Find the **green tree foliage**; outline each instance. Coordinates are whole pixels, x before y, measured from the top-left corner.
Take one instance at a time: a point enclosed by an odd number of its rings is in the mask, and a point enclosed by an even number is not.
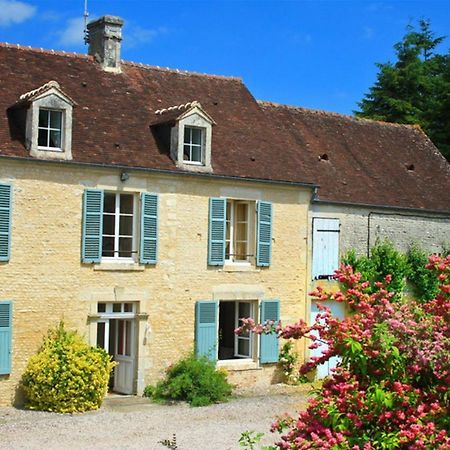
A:
[[[371,87],[363,100],[358,105],[361,111],[355,111],[355,116],[391,122],[420,125],[446,158],[450,161],[450,50],[445,54],[436,53],[437,47],[444,41],[445,37],[437,37],[430,29],[430,23],[426,20],[419,20],[419,31],[412,26],[408,26],[402,41],[394,45],[397,59],[395,63],[378,63],[379,72],[375,84]]]
[[[110,356],[102,349],[89,346],[79,334],[65,330],[62,321],[58,327],[49,330],[47,337],[37,354],[31,357],[22,378],[22,384],[27,400],[27,407],[31,409],[64,413],[82,412],[99,408],[107,392],[110,373],[115,364],[110,361]]]

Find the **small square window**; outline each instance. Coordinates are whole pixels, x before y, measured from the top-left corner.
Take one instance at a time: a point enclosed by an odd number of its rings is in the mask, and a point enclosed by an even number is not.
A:
[[[200,164],[204,164],[204,152],[205,130],[202,128],[198,128],[185,126],[184,131],[183,161],[189,163]]]
[[[63,120],[63,112],[61,111],[46,109],[39,109],[38,134],[38,147],[46,149],[62,151],[62,132],[63,128],[62,124]]]

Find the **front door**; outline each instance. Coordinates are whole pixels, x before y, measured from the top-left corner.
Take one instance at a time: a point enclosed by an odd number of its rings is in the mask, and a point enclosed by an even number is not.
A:
[[[112,335],[114,341],[113,350],[113,358],[117,365],[114,370],[114,376],[113,391],[126,394],[133,394],[133,384],[135,368],[134,365],[135,358],[134,351],[134,334],[135,324],[133,320],[127,319],[115,319],[110,321],[110,332]]]
[[[135,390],[134,387],[134,381],[136,369],[135,363],[136,359],[136,327],[134,307],[131,303],[125,303],[123,304],[99,304],[100,318],[97,323],[97,346],[105,349],[117,364],[113,370],[112,376],[110,382],[110,389],[118,393],[127,394],[133,394]]]

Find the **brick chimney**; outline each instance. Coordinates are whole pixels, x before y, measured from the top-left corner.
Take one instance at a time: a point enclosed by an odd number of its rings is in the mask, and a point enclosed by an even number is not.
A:
[[[122,27],[124,22],[120,17],[112,16],[104,16],[87,24],[89,48],[87,53],[95,58],[105,71],[114,72],[121,72],[120,62],[121,58]]]

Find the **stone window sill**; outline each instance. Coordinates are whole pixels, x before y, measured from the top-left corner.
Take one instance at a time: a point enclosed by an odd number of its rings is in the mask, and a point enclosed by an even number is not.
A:
[[[256,361],[248,359],[243,359],[241,360],[221,360],[217,361],[216,366],[217,368],[221,368],[230,371],[236,371],[259,370],[263,370]]]
[[[249,264],[235,264],[229,263],[231,264],[225,264],[222,269],[223,272],[252,272],[259,273],[261,270],[259,268],[255,268],[253,265]]]
[[[130,262],[102,262],[99,264],[94,264],[94,271],[130,271],[141,272],[145,270],[145,266]]]

